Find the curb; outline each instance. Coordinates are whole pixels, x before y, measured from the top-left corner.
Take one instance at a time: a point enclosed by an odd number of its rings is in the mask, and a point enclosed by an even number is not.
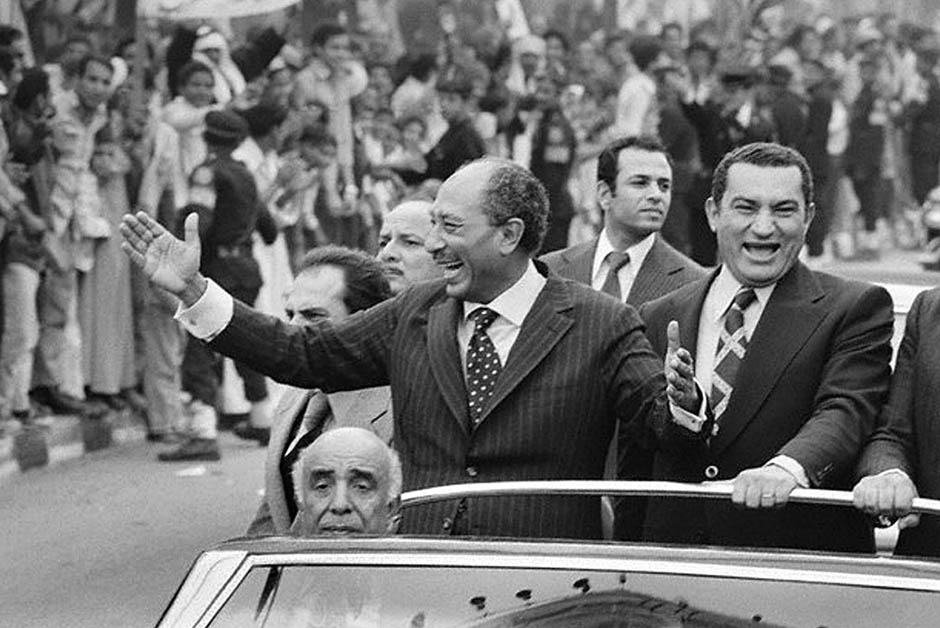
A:
[[[36,468],[42,468],[80,457],[93,452],[124,444],[140,442],[146,439],[147,429],[144,419],[129,409],[117,411],[110,411],[99,418],[59,415],[39,418],[15,433],[0,436],[0,484],[15,475]]]

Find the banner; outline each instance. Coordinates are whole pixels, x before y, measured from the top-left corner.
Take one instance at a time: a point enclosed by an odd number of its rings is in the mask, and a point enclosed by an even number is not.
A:
[[[274,12],[298,4],[301,0],[138,0],[137,11],[138,17],[147,18],[160,18],[174,20],[223,18],[222,19],[243,17]]]

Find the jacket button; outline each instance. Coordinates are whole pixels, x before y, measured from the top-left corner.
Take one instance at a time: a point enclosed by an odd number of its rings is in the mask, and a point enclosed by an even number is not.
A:
[[[443,521],[442,527],[446,532],[446,530],[450,530],[452,527],[453,523],[451,518],[445,518]]]
[[[704,472],[705,477],[710,480],[716,479],[720,470],[714,465],[709,465]]]
[[[477,477],[478,473],[477,467],[471,466],[466,467],[466,472],[469,477],[473,478]]]

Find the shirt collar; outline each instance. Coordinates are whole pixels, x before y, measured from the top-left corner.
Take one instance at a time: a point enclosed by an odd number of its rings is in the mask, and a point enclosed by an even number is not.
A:
[[[530,259],[526,270],[519,280],[489,303],[485,304],[464,301],[464,320],[475,310],[481,307],[487,307],[506,319],[516,326],[520,327],[546,283],[546,278],[538,272],[533,262]]]
[[[611,243],[606,226],[599,236],[593,262],[591,278],[596,277],[608,255],[615,250]],[[642,264],[652,247],[655,241],[656,233],[654,232],[636,244],[624,250],[630,256],[630,264],[633,268],[637,268]]]
[[[722,266],[709,291],[709,303],[708,320],[718,322],[728,309],[735,295],[743,286],[725,265]],[[765,307],[777,283],[753,289],[762,310]]]

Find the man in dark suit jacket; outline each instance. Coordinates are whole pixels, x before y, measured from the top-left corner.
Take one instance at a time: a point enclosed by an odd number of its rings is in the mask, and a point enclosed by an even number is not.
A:
[[[302,450],[322,433],[334,427],[359,427],[371,430],[386,443],[391,442],[393,429],[392,423],[391,390],[386,386],[329,394],[316,389],[288,388],[276,408],[267,451],[265,470],[265,496],[248,530],[247,535],[288,534],[298,511],[291,471]],[[387,299],[390,295],[389,284],[380,263],[361,252],[339,247],[328,246],[313,249],[305,257],[285,302],[290,324],[295,325],[311,325],[326,319],[338,321]]]
[[[655,350],[692,371],[713,405],[714,423],[689,420],[689,438],[684,446],[656,451],[653,472],[654,479],[684,481],[733,480],[733,503],[651,500],[644,532],[649,540],[851,551],[873,551],[871,528],[858,512],[794,504],[780,509],[796,486],[845,489],[851,486],[856,457],[871,431],[887,391],[893,317],[891,300],[885,289],[810,271],[796,259],[813,215],[811,175],[804,159],[794,150],[774,144],[750,144],[729,153],[716,170],[713,191],[706,208],[724,263],[710,276],[640,308]],[[687,349],[678,347],[680,334]]]
[[[604,227],[599,236],[592,241],[545,255],[542,260],[559,275],[591,286],[637,307],[648,301],[662,296],[690,282],[707,276],[705,270],[664,241],[659,233],[668,215],[672,197],[672,166],[664,146],[655,138],[642,136],[619,139],[609,144],[599,156],[598,165],[597,200],[604,213]],[[619,446],[623,469],[621,479],[641,480],[650,479],[652,451],[640,445],[639,435],[625,435]],[[620,499],[617,511],[618,539],[640,540],[646,500],[642,498]],[[619,465],[609,456],[606,477],[613,477]],[[618,269],[611,274],[612,264]]]
[[[665,442],[682,437],[667,402],[690,411],[699,410],[686,392],[685,374],[664,368],[643,335],[643,324],[633,309],[573,282],[558,278],[530,259],[543,237],[548,214],[546,191],[530,172],[506,160],[487,158],[464,166],[441,186],[432,211],[433,226],[425,245],[444,270],[444,279],[417,285],[396,297],[335,325],[327,321],[310,328],[295,327],[250,310],[197,273],[197,221],[187,224],[186,243],[178,241],[142,213],[124,218],[125,249],[150,278],[182,299],[181,320],[214,348],[251,364],[281,382],[331,392],[391,384],[395,417],[395,442],[403,463],[405,490],[467,481],[601,478],[605,451],[616,424],[647,423]],[[591,497],[472,498],[453,504],[436,504],[405,511],[402,531],[419,533],[598,538],[600,534],[599,502]],[[684,388],[666,387],[663,374]]]
[[[856,505],[869,514],[890,517],[901,517],[901,530],[894,554],[940,556],[940,522],[935,516],[921,517],[909,514],[913,497],[940,498],[940,387],[940,362],[937,358],[940,344],[940,287],[917,295],[910,310],[892,381],[888,403],[882,410],[877,428],[863,452],[858,468],[859,475],[864,476],[854,489]]]

